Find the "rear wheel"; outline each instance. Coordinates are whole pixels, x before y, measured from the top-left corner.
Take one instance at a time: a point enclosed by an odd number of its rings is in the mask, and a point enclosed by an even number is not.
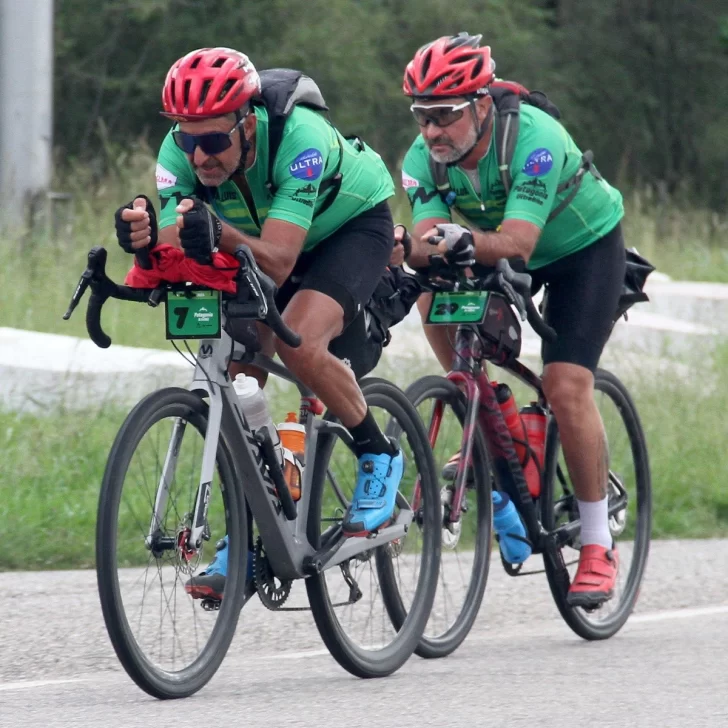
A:
[[[620,560],[618,578],[612,599],[593,610],[569,606],[566,593],[575,574],[581,544],[577,535],[557,551],[556,560],[544,559],[546,573],[555,602],[563,618],[576,634],[587,640],[606,639],[615,634],[626,622],[636,603],[648,556],[650,543],[652,503],[651,481],[646,441],[635,405],[623,384],[613,374],[599,369],[595,374],[595,398],[604,424],[609,454],[609,474],[608,495],[611,515],[608,523]],[[557,425],[552,417],[547,438],[544,490],[541,497],[542,523],[548,532],[579,518],[575,495],[561,451]]]

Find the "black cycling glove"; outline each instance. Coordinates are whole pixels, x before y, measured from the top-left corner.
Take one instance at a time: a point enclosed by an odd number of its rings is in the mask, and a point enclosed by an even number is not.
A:
[[[122,211],[126,209],[133,209],[133,200],[118,209],[115,214],[115,228],[118,242],[124,251],[130,254],[134,254],[140,251],[132,248],[131,231],[131,223],[121,218]],[[148,213],[150,222],[150,236],[151,240],[147,247],[147,251],[151,249],[156,245],[158,238],[158,229],[155,209],[151,200],[144,195],[137,195],[135,199],[140,198],[144,199],[146,203],[146,212]]]
[[[201,264],[212,264],[212,251],[218,246],[222,232],[222,223],[204,204],[200,199],[193,196],[189,198],[193,201],[194,205],[189,211],[183,214],[183,226],[179,232],[180,242],[186,256]]]
[[[428,238],[431,244],[436,245],[444,241],[447,247],[444,257],[449,264],[465,267],[474,265],[476,261],[474,255],[474,243],[472,233],[466,228],[461,225],[450,223],[436,225],[439,235]]]

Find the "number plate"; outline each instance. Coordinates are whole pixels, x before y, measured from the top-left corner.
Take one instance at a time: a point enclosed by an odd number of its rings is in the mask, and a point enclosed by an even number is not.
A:
[[[428,315],[427,324],[457,324],[480,323],[484,320],[489,291],[468,291],[466,292],[439,292],[435,293]]]
[[[167,295],[166,306],[166,339],[221,339],[221,303],[220,292],[216,290],[204,289],[205,290],[169,291]]]

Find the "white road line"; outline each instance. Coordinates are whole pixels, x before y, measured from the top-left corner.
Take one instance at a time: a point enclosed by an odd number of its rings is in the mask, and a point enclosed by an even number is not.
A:
[[[653,622],[669,620],[728,614],[728,604],[722,605],[713,605],[704,607],[684,608],[637,614],[630,617],[627,624]]]
[[[27,689],[38,688],[55,685],[84,682],[88,682],[90,680],[86,678],[68,678],[66,679],[55,679],[31,681],[26,681],[10,683],[0,683],[0,691],[7,691]]]
[[[658,611],[632,615],[626,625],[682,619],[688,619],[728,614],[728,604],[703,606]],[[8,691],[39,688],[50,686],[85,682],[89,682],[91,678],[68,678],[66,679],[54,679],[8,683],[0,683],[0,691]],[[258,659],[267,660],[292,660],[328,656],[329,652],[326,648],[317,650],[282,652],[258,656]],[[468,642],[483,642],[491,640],[497,637],[493,634],[473,636]]]

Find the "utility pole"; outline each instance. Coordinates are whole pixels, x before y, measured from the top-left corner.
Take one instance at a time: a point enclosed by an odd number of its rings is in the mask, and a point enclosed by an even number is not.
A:
[[[0,0],[0,231],[25,226],[35,204],[46,203],[52,175],[53,43],[54,0]]]

